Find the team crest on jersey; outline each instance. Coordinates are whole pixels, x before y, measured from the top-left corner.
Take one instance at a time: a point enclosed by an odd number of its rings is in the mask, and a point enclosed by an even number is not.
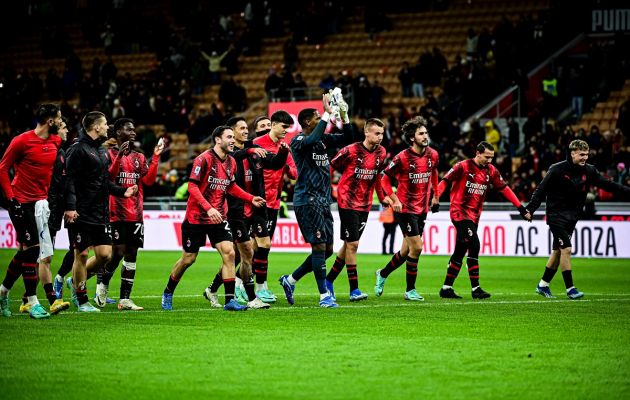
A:
[[[29,232],[27,231],[25,235],[26,240],[29,241],[30,241],[31,236]]]
[[[118,240],[119,238],[119,234],[118,230],[115,230],[114,233],[114,239]]]
[[[432,161],[430,158],[428,161],[428,165],[427,163],[429,169],[433,168],[432,167]]]
[[[376,167],[379,167],[380,163],[380,157],[377,157],[376,160],[375,165],[376,163]]]
[[[186,242],[186,246],[189,247],[191,246],[191,241],[189,237]]]
[[[77,234],[76,239],[76,243],[81,243],[81,235],[79,234]]]
[[[135,159],[134,161],[134,165],[137,170],[140,166],[138,159]]]
[[[489,181],[490,178],[489,175],[486,175],[486,181]]]
[[[196,166],[193,173],[198,176],[200,172],[200,168],[201,170],[200,166]]]
[[[258,223],[257,229],[258,233],[262,233],[262,226],[259,224]]]
[[[321,232],[319,230],[316,232],[316,236],[318,239],[321,238]]]

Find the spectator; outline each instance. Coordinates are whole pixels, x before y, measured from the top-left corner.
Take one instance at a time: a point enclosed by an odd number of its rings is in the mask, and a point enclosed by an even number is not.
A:
[[[209,56],[205,51],[201,51],[202,56],[208,61],[209,80],[209,84],[212,86],[219,84],[221,81],[221,63],[228,53],[231,48],[219,55],[217,51],[213,50]]]
[[[406,61],[404,61],[402,67],[399,72],[398,76],[401,86],[401,93],[403,97],[412,97],[413,73],[409,67],[409,63]]]
[[[293,72],[296,70],[299,64],[299,54],[298,49],[293,38],[289,37],[285,42],[283,46],[284,61],[285,67],[288,71]]]

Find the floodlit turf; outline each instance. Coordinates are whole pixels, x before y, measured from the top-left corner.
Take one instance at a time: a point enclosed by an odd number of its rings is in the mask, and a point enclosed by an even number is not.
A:
[[[73,310],[47,320],[34,321],[18,313],[18,300],[24,287],[19,282],[11,293],[13,318],[0,318],[1,395],[3,399],[33,398],[62,399],[168,398],[299,399],[538,398],[628,398],[630,394],[630,259],[574,260],[575,285],[587,294],[582,301],[568,301],[560,274],[551,285],[558,299],[544,299],[533,292],[544,268],[544,258],[481,258],[481,286],[493,295],[490,300],[472,301],[467,273],[463,270],[455,288],[463,300],[441,300],[437,294],[446,270],[446,257],[420,257],[417,289],[427,300],[420,304],[403,301],[404,266],[389,277],[382,298],[373,295],[374,271],[389,261],[389,256],[359,255],[360,288],[370,294],[368,301],[349,303],[345,271],[335,285],[340,309],[318,309],[315,281],[311,275],[298,282],[295,307],[288,307],[276,278],[290,271],[303,259],[303,255],[270,253],[270,287],[280,299],[272,309],[232,313],[211,309],[200,293],[214,276],[218,265],[216,253],[202,253],[180,283],[174,298],[174,312],[162,312],[159,300],[178,252],[141,252],[133,297],[145,312],[120,312],[111,304],[101,314],[79,315]],[[0,269],[3,278],[11,252],[0,251]],[[111,296],[118,297],[118,274],[112,281]],[[89,284],[89,294],[94,295],[94,283]]]

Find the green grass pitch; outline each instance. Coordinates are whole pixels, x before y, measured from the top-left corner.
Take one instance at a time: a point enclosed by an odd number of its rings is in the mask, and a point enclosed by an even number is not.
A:
[[[110,304],[99,314],[81,315],[72,310],[46,320],[34,321],[17,311],[23,286],[20,280],[11,291],[13,318],[0,318],[0,356],[3,366],[0,376],[0,391],[2,399],[180,398],[283,399],[554,398],[630,398],[630,259],[574,259],[574,281],[586,295],[582,301],[568,301],[560,273],[551,285],[557,299],[544,299],[533,292],[546,264],[543,258],[481,258],[481,286],[493,295],[490,300],[472,301],[467,273],[463,270],[454,287],[463,300],[441,300],[437,294],[444,277],[447,257],[420,257],[417,288],[427,301],[411,304],[403,300],[404,266],[390,276],[380,299],[373,294],[374,272],[390,259],[383,255],[359,255],[359,287],[371,295],[367,301],[349,304],[347,277],[343,271],[335,285],[340,309],[319,309],[315,282],[311,274],[297,284],[295,307],[288,306],[276,279],[300,263],[305,255],[270,253],[270,287],[279,297],[272,309],[232,313],[211,309],[201,293],[218,269],[218,255],[204,252],[185,275],[175,293],[173,312],[161,311],[160,296],[179,252],[143,252],[139,256],[133,299],[147,309],[142,312],[121,312]],[[0,272],[3,277],[12,252],[0,250]],[[112,280],[110,295],[118,297],[119,274]],[[62,256],[57,254],[53,269],[55,273]],[[94,283],[90,281],[89,294],[94,295]]]

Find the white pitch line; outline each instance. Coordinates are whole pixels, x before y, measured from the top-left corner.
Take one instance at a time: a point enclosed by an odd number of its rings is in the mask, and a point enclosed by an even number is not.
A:
[[[493,305],[520,304],[540,304],[561,303],[576,304],[594,302],[628,302],[630,299],[607,299],[584,299],[576,300],[560,299],[538,300],[506,301],[481,300],[471,301],[455,301],[429,302],[422,302],[391,304],[370,304],[352,305],[342,304],[338,309],[355,309],[359,308],[364,309],[379,308],[422,307],[442,306]],[[165,314],[174,313],[185,313],[208,312],[223,311],[219,308],[205,307],[203,308],[189,308],[175,309],[170,311],[158,310],[128,311],[121,311],[118,313],[133,314],[138,314],[161,313]],[[270,309],[261,311],[255,310],[249,312],[284,312],[292,310],[319,309],[321,308],[315,305],[309,306],[295,306],[277,307],[272,306]],[[75,311],[67,311],[62,313],[66,315],[77,315],[81,313]],[[111,313],[90,313],[90,315],[100,315],[117,314],[113,312]],[[26,317],[28,314],[14,313],[13,316],[21,316]]]

